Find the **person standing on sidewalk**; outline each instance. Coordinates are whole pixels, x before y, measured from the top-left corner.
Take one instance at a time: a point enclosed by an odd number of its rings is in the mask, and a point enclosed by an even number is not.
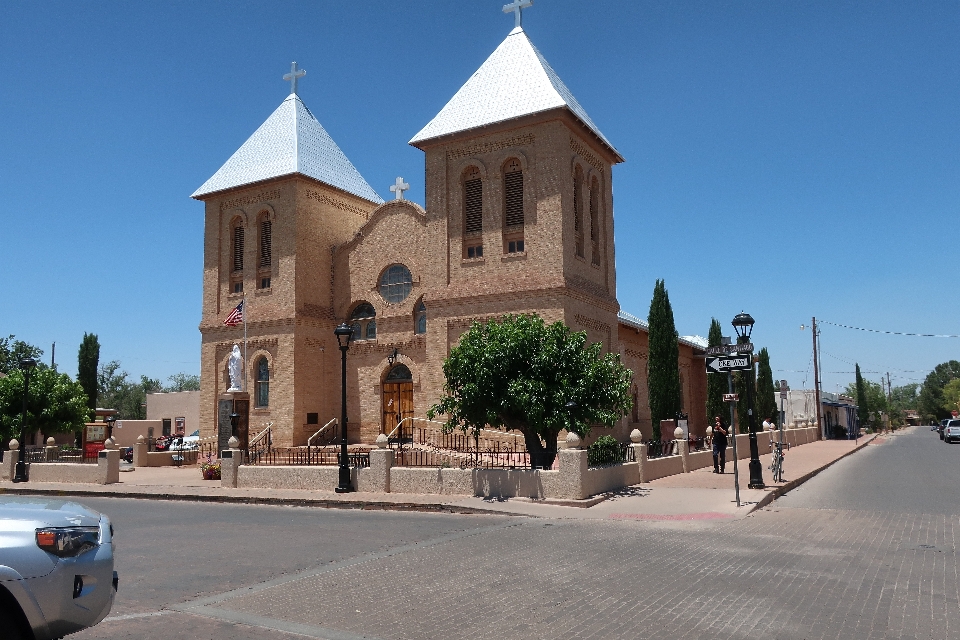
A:
[[[728,442],[727,436],[727,432],[719,416],[716,416],[713,428],[713,455],[714,473],[724,473],[725,463],[725,455]]]

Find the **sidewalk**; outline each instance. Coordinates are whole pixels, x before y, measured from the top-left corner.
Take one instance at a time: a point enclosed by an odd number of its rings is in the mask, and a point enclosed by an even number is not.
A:
[[[219,481],[203,481],[197,467],[141,467],[120,474],[120,483],[107,485],[54,483],[24,483],[0,482],[0,493],[66,496],[118,497],[325,507],[432,511],[466,513],[493,513],[555,518],[637,520],[668,524],[687,523],[694,525],[743,517],[767,504],[838,460],[868,445],[877,436],[868,436],[856,441],[818,441],[785,451],[784,471],[787,482],[777,485],[772,484],[769,469],[771,454],[761,456],[764,480],[770,484],[763,490],[748,489],[748,460],[739,460],[740,508],[735,503],[733,464],[728,461],[726,475],[715,474],[708,468],[627,487],[611,494],[582,501],[542,501],[523,498],[498,499],[430,494],[362,493],[337,494],[333,491],[307,490],[254,489],[221,487]],[[877,437],[876,445],[885,440]]]

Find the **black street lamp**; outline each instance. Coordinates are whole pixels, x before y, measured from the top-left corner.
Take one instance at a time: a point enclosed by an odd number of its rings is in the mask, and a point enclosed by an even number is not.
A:
[[[115,416],[111,415],[106,418],[107,430],[106,438],[111,439],[113,434],[113,430],[116,420]]]
[[[347,394],[346,385],[347,381],[346,366],[346,356],[354,331],[353,327],[345,323],[341,323],[334,331],[342,354],[342,368],[341,385],[342,389],[341,426],[341,447],[339,471],[339,483],[334,491],[338,493],[352,492],[351,477],[347,449]]]
[[[744,372],[744,376],[749,374],[746,386],[746,396],[748,416],[750,455],[749,469],[750,479],[748,487],[752,489],[765,489],[765,484],[762,477],[762,467],[759,457],[753,402],[753,369],[752,364],[749,372]],[[732,323],[737,333],[737,345],[750,344],[752,331],[755,321],[749,314],[741,312],[733,319]],[[752,360],[752,350],[750,354]]]
[[[27,402],[29,387],[29,383],[30,373],[37,363],[33,358],[26,357],[20,360],[20,368],[24,375],[24,393],[23,397],[20,438],[21,442],[19,449],[18,460],[15,469],[15,473],[12,481],[16,483],[22,482],[26,482],[28,478],[26,469],[25,452],[26,440],[25,442],[26,426]]]

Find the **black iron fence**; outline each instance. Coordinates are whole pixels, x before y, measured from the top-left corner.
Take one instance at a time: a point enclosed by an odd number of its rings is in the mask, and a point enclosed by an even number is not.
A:
[[[648,459],[657,458],[666,456],[675,455],[679,453],[676,440],[663,440],[659,441],[649,441],[647,444],[647,455]]]
[[[494,442],[491,446],[478,448],[464,446],[460,449],[422,445],[412,446],[395,450],[395,466],[416,467],[504,469],[530,469],[530,456],[522,447],[513,447]]]
[[[300,447],[288,448],[280,448],[272,447],[266,450],[242,450],[242,463],[249,465],[278,466],[299,466],[329,465],[336,466],[340,464],[340,451],[336,449],[325,449]],[[370,467],[369,449],[353,449],[348,452],[348,465],[352,467]]]

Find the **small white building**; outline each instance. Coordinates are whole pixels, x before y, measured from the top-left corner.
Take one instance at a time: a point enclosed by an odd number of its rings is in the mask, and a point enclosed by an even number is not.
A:
[[[853,398],[842,394],[821,391],[820,396],[823,421],[821,432],[822,437],[826,439],[834,438],[834,426],[841,426],[846,430],[848,438],[855,438],[860,428],[857,413],[857,406]],[[786,428],[802,428],[816,425],[817,419],[815,390],[789,390],[783,404],[783,410],[785,414],[784,424]],[[778,408],[782,405],[780,393],[776,391],[775,396]]]
[[[200,428],[200,391],[181,391],[179,392],[153,393],[147,394],[147,401],[146,416],[147,420],[159,420],[161,424],[161,431],[154,436],[177,434],[189,435]]]

